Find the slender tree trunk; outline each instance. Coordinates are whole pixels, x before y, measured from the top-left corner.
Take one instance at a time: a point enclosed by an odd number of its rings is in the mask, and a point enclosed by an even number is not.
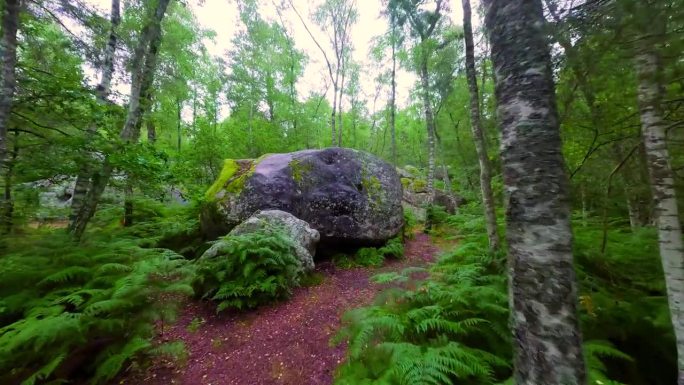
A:
[[[195,86],[193,86],[193,90],[192,119],[192,133],[196,132],[197,126],[196,128],[197,114],[197,91]]]
[[[19,16],[21,5],[21,0],[5,0],[4,11],[2,17],[2,39],[0,42],[0,58],[2,67],[0,97],[0,170],[4,169],[4,164],[7,154],[7,136],[9,120],[13,104],[16,82],[17,42],[17,33],[19,26]]]
[[[342,64],[342,76],[340,86],[338,105],[338,122],[339,122],[337,130],[338,130],[338,141],[337,146],[342,147],[343,145],[343,126],[344,128],[343,119],[343,110],[344,86],[345,78],[346,72],[345,74],[344,64]]]
[[[435,190],[434,186],[435,172],[435,129],[434,118],[430,98],[429,85],[428,62],[427,53],[425,49],[425,42],[421,41],[422,54],[420,75],[421,79],[421,83],[423,90],[422,94],[427,131],[428,141],[428,169],[427,184],[428,196],[427,203],[430,210],[434,200]],[[426,218],[426,222],[425,226],[426,230],[430,230],[432,222],[429,214]]]
[[[20,147],[19,146],[19,132],[15,130],[13,148],[10,159],[6,163],[6,171],[4,177],[4,197],[0,223],[0,233],[8,234],[12,231],[13,225],[13,220],[14,204],[12,194],[14,171],[14,167],[19,154]]]
[[[248,137],[249,149],[249,153],[252,157],[256,157],[256,148],[254,140],[254,136],[252,123],[253,119],[253,109],[254,111],[253,105],[250,104],[250,107],[248,119]]]
[[[334,147],[337,145],[336,124],[336,118],[337,98],[338,92],[337,77],[333,85],[334,93],[333,102],[331,116],[331,131],[332,139],[331,146]]]
[[[396,132],[396,28],[394,18],[392,15],[391,27],[392,29],[392,40],[391,44],[392,54],[391,87],[390,104],[390,118],[389,118],[391,138],[391,155],[392,163],[396,168],[397,164]]]
[[[451,193],[452,188],[451,187],[451,183],[450,178],[448,172],[448,168],[446,164],[445,165],[444,163],[442,168],[444,173],[443,180],[443,181],[445,185],[445,192],[447,193]]]
[[[10,116],[12,110],[16,84],[17,42],[17,33],[20,21],[19,16],[21,5],[21,0],[5,0],[4,11],[2,15],[2,35],[0,43],[0,60],[1,64],[0,97],[0,175],[4,175],[6,182],[5,190],[6,192],[0,203],[0,209],[2,212],[0,220],[6,226],[10,225],[12,218],[13,204],[11,198],[11,184],[9,191],[7,184],[11,183],[9,174],[11,173],[10,167],[7,163],[7,135]]]
[[[638,230],[642,225],[640,221],[641,216],[639,203],[638,199],[635,199],[633,190],[626,188],[625,191],[626,197],[626,201],[627,205],[631,231],[634,232]]]
[[[117,29],[120,23],[120,0],[112,0],[111,7],[109,36],[103,59],[102,72],[101,78],[96,90],[97,102],[102,105],[106,104],[110,93],[111,85],[115,67],[114,61],[117,45]],[[91,162],[96,162],[92,155],[87,153],[88,159],[82,161],[74,187],[74,192],[72,197],[69,229],[73,228],[75,220],[83,204],[90,183],[90,179],[94,166]],[[86,134],[87,141],[90,141],[97,131],[97,125],[93,123],[88,126]]]
[[[643,39],[637,50],[635,59],[638,81],[638,102],[644,143],[650,177],[659,237],[659,245],[667,291],[672,325],[675,333],[678,356],[678,385],[684,385],[684,248],[673,175],[666,140],[666,125],[661,107],[664,90],[661,80],[662,73],[660,59],[650,39]]]
[[[564,168],[549,50],[544,29],[545,22],[540,0],[511,1],[505,0],[484,0],[486,15],[485,24],[490,36],[492,60],[496,75],[495,87],[498,104],[497,112],[502,134],[501,148],[507,205],[506,219],[509,266],[509,289],[514,349],[514,378],[517,385],[579,385],[587,382],[577,310],[577,285],[573,266],[568,179]]]
[[[479,93],[475,68],[474,46],[471,22],[471,8],[469,0],[462,0],[462,4],[464,15],[463,22],[465,44],[466,72],[470,95],[470,109],[471,127],[480,168],[480,184],[485,214],[486,226],[489,242],[489,246],[491,250],[498,250],[500,242],[498,233],[494,199],[491,184],[491,168],[488,157],[485,138],[482,127],[481,121]]]
[[[124,144],[136,142],[139,138],[143,115],[149,107],[150,97],[161,37],[161,23],[171,0],[159,0],[155,9],[148,22],[143,29],[137,46],[134,52],[132,64],[131,89],[126,120],[121,132],[120,137]],[[107,156],[101,170],[93,175],[90,187],[82,207],[75,221],[71,232],[76,239],[80,239],[95,212],[100,199],[108,183],[114,169]]]
[[[146,121],[147,136],[148,142],[152,144],[156,143],[156,128],[153,120],[148,118],[147,123]]]
[[[133,225],[133,214],[134,210],[133,199],[133,187],[131,182],[128,180],[124,189],[125,198],[124,202],[124,206],[123,227],[129,227]]]
[[[180,98],[176,98],[177,112],[177,117],[176,115],[177,121],[177,152],[179,153],[181,152],[182,136],[182,104]]]
[[[275,125],[276,119],[275,111],[274,92],[274,81],[273,76],[269,73],[267,73],[265,83],[266,81],[266,95],[265,97],[269,112],[269,122],[273,125]]]

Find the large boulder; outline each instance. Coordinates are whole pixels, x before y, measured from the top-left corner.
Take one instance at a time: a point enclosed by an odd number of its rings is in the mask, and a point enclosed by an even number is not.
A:
[[[309,271],[314,269],[314,263],[313,258],[316,252],[316,247],[320,239],[319,232],[311,227],[305,222],[295,217],[291,214],[278,210],[264,210],[258,212],[234,228],[228,235],[233,236],[241,235],[258,232],[266,233],[266,234],[277,231],[281,231],[294,241],[295,253],[304,271]],[[222,247],[220,243],[223,241],[218,241],[203,254],[202,258],[214,258]]]
[[[327,148],[320,150],[307,150],[283,154],[269,154],[255,160],[226,160],[220,177],[206,193],[207,204],[201,217],[202,229],[209,238],[221,236],[259,210],[275,209],[287,212],[309,223],[311,227],[319,231],[322,242],[361,245],[370,245],[382,243],[398,234],[403,224],[402,197],[402,187],[398,174],[392,166],[368,153],[346,148]]]

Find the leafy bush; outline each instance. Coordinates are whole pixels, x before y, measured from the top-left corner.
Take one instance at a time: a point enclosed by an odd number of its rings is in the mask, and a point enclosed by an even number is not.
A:
[[[333,258],[336,266],[343,268],[368,267],[380,267],[388,257],[395,258],[402,258],[404,255],[404,246],[399,236],[391,239],[383,246],[378,248],[372,247],[361,248],[357,250],[355,254],[351,255],[343,254],[338,254]]]
[[[217,312],[230,308],[242,309],[255,307],[261,304],[288,297],[293,287],[298,286],[303,272],[302,266],[295,254],[295,246],[292,240],[281,231],[269,231],[268,234],[257,232],[236,236],[226,236],[215,243],[216,256],[210,257],[204,256],[196,261],[196,275],[192,284],[196,296],[218,302]]]
[[[75,378],[91,378],[90,383],[102,383],[114,377],[123,367],[125,363],[143,354],[162,353],[178,355],[183,350],[181,345],[155,346],[150,340],[154,333],[154,322],[172,319],[175,300],[170,300],[173,296],[191,294],[191,289],[185,282],[191,273],[185,260],[169,250],[155,249],[143,249],[128,241],[102,243],[96,242],[81,246],[73,245],[65,235],[40,234],[40,237],[27,237],[15,240],[9,253],[0,259],[0,270],[3,278],[0,284],[0,383],[21,383],[26,385],[47,382],[56,383]]]

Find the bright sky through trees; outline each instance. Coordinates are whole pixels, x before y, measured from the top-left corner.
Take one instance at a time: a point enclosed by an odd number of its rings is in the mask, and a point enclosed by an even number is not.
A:
[[[377,73],[369,56],[372,39],[384,33],[388,27],[387,20],[381,16],[382,0],[363,0],[357,2],[359,19],[351,34],[354,47],[353,58],[364,68],[361,77],[362,91],[368,99],[368,103],[372,103],[372,95],[375,91],[374,77]],[[227,51],[232,48],[231,40],[244,25],[239,21],[238,7],[234,0],[190,0],[188,2],[200,25],[217,33],[213,40],[204,41],[208,51],[213,55],[228,60]],[[325,63],[321,54],[292,10],[285,3],[283,13],[283,18],[289,33],[293,36],[297,48],[304,51],[308,56],[308,63],[303,77],[297,87],[300,95],[304,97],[313,92],[323,92],[326,87],[326,74]],[[416,79],[413,73],[400,69],[397,79],[397,104],[404,107],[408,102],[409,92]],[[275,4],[281,5],[279,0],[259,0],[259,6],[263,16],[269,20],[277,21],[278,17]],[[295,0],[294,4],[305,19],[322,0]],[[455,25],[460,25],[462,20],[462,8],[459,0],[449,0],[450,9],[448,15]],[[110,0],[87,0],[107,14]],[[316,36],[324,37],[320,28],[308,17],[308,26]],[[476,30],[480,24],[477,10],[473,16]],[[381,95],[377,100],[383,104],[389,95]],[[473,1],[473,9],[478,10],[479,1]],[[332,91],[328,90],[328,99],[332,102]]]

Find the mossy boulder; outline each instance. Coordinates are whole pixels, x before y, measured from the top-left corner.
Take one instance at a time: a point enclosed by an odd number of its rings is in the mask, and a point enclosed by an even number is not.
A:
[[[223,235],[259,210],[283,210],[309,223],[312,228],[318,230],[323,243],[351,243],[357,245],[367,245],[380,244],[397,235],[403,225],[402,200],[402,185],[396,170],[389,164],[365,152],[343,148],[329,148],[320,150],[307,150],[283,154],[269,154],[255,160],[226,160],[222,174],[206,193],[206,204],[202,216],[202,229],[209,238]]]

